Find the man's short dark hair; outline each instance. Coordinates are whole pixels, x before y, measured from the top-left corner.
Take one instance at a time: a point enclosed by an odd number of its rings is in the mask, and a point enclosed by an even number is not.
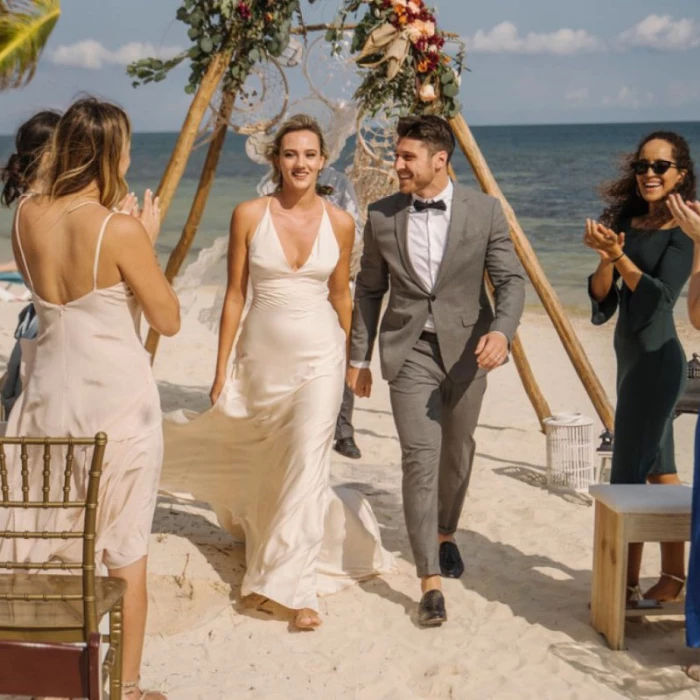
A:
[[[447,121],[437,115],[425,115],[421,116],[415,116],[401,117],[398,122],[397,130],[398,138],[411,138],[425,143],[433,154],[439,151],[445,151],[447,155],[447,162],[449,163],[455,148],[455,137]]]

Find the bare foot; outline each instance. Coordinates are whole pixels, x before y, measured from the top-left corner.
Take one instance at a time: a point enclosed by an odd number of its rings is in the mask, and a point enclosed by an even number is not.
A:
[[[688,675],[688,677],[697,682],[700,682],[700,664],[693,664],[689,666],[683,667],[684,672]]]
[[[315,611],[308,608],[302,608],[304,609],[297,610],[294,619],[293,623],[296,628],[302,630],[314,630],[321,626],[322,621],[318,614]]]
[[[683,590],[685,583],[685,579],[680,577],[672,577],[671,575],[662,573],[658,582],[643,594],[644,599],[649,599],[656,600],[660,602],[672,602],[678,600]]]
[[[123,697],[127,700],[167,700],[167,696],[157,691],[142,691],[139,687],[129,692],[123,693]]]

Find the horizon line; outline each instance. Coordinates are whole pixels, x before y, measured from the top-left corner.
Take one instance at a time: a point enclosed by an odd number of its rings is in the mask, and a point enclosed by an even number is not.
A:
[[[633,125],[658,124],[695,124],[700,123],[700,120],[674,120],[656,119],[654,120],[626,121],[575,122],[546,122],[504,123],[474,124],[469,124],[469,128],[512,128],[535,127],[588,126]],[[132,134],[179,134],[180,130],[134,130]],[[14,136],[14,133],[6,132],[1,132],[0,137]],[[238,134],[242,136],[248,136],[245,134]]]

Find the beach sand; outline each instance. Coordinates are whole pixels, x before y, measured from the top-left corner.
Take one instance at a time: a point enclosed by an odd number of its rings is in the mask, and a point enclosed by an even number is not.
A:
[[[332,477],[334,484],[352,484],[367,495],[380,522],[385,545],[398,556],[399,573],[358,585],[322,600],[323,627],[314,633],[291,633],[282,616],[240,610],[238,599],[244,559],[243,548],[217,527],[208,505],[162,496],[157,509],[150,552],[150,613],[143,668],[143,686],[163,689],[171,700],[249,698],[281,699],[314,698],[372,700],[409,700],[415,698],[644,698],[662,695],[672,698],[697,698],[699,689],[680,669],[697,656],[685,648],[683,623],[679,618],[627,625],[628,652],[611,652],[587,622],[592,558],[593,509],[586,495],[547,489],[545,441],[512,362],[491,374],[476,438],[477,450],[470,490],[456,537],[467,567],[463,579],[444,581],[449,620],[442,628],[420,629],[414,620],[419,593],[404,524],[400,490],[400,451],[389,407],[388,388],[380,378],[376,358],[374,396],[356,402],[354,423],[363,458],[355,463],[334,454]],[[166,411],[178,407],[205,409],[216,353],[215,337],[189,313],[178,336],[162,340],[154,367]],[[542,312],[526,312],[520,333],[536,377],[553,411],[580,411],[596,420],[596,433],[603,429],[548,319]],[[597,328],[579,316],[572,323],[599,376],[614,401],[613,323]],[[682,415],[676,422],[677,457],[682,481],[691,482],[694,418]],[[0,305],[0,354],[9,355],[18,303]],[[642,572],[649,584],[659,572],[658,546],[648,546]],[[679,330],[688,354],[700,347],[700,334],[684,324]]]

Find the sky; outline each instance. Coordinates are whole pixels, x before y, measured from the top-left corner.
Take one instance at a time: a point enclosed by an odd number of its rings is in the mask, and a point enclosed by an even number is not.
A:
[[[467,46],[467,68],[461,83],[462,110],[470,125],[686,121],[700,121],[700,2],[693,0],[494,0],[485,3],[466,0],[436,0],[438,27],[461,35]],[[180,0],[64,0],[62,14],[30,85],[0,93],[0,134],[13,133],[20,122],[42,107],[63,108],[84,91],[116,101],[128,110],[136,131],[179,131],[191,98],[184,93],[188,71],[181,65],[162,83],[133,88],[124,68],[133,59],[156,55],[168,56],[188,46],[186,27],[174,19]],[[334,20],[340,0],[318,0],[313,4],[301,1],[307,23]],[[296,75],[290,81],[291,95],[304,91],[302,80]]]

